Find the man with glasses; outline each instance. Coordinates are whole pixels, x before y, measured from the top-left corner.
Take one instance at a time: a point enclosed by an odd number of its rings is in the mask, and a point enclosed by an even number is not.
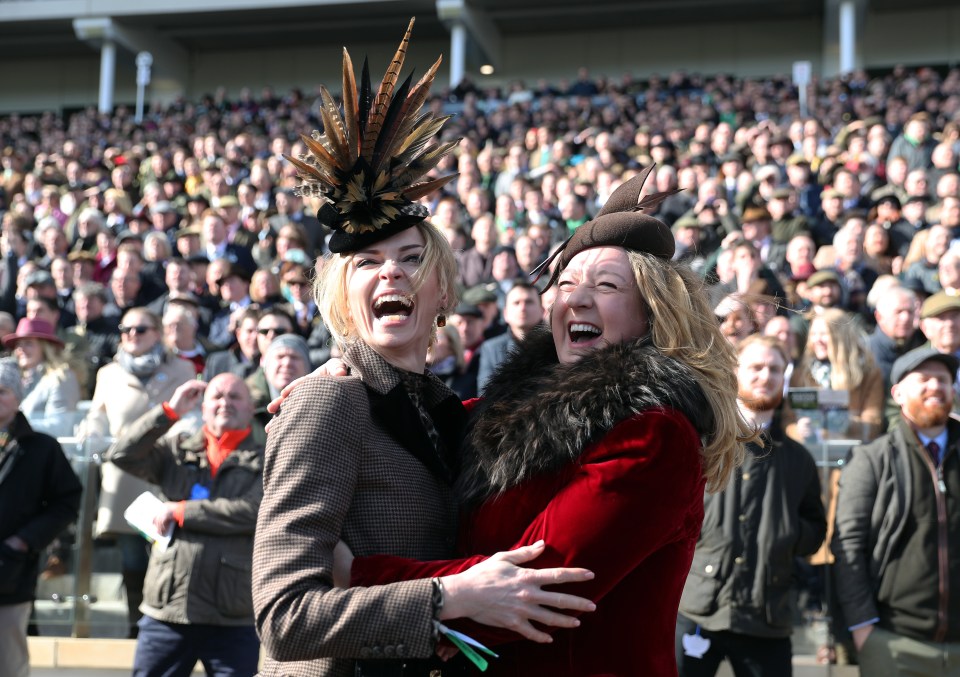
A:
[[[263,358],[267,353],[272,341],[282,335],[296,333],[293,319],[281,308],[275,306],[266,310],[261,314],[257,324],[257,342],[260,358],[257,369],[247,377],[246,382],[252,392],[269,392],[270,390],[263,367]]]
[[[273,339],[283,334],[296,333],[293,320],[282,308],[272,307],[261,314],[257,326],[258,337],[257,338],[258,348],[261,355],[265,355],[269,346]]]

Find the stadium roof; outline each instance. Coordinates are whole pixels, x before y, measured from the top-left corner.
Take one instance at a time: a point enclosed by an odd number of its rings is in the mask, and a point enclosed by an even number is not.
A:
[[[314,0],[65,0],[0,0],[0,56],[7,58],[89,54],[90,47],[76,36],[73,26],[74,18],[109,17],[126,28],[151,31],[191,51],[217,50],[245,44],[260,47],[307,45],[334,38],[341,45],[362,41],[392,41],[409,16],[416,15],[418,38],[448,36],[449,30],[440,16],[447,4],[463,4],[485,32],[494,36],[619,28],[628,25],[677,25],[694,18],[700,23],[819,17],[839,0],[396,0],[377,0],[345,2],[318,2]],[[903,0],[867,0],[871,12],[903,11]],[[911,0],[910,10],[953,6],[955,0]]]

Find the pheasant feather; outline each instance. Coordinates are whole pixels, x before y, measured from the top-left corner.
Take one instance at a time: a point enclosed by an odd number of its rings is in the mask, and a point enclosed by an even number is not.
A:
[[[317,217],[335,231],[329,246],[333,252],[355,251],[360,246],[377,241],[423,220],[430,212],[416,201],[449,183],[455,175],[433,178],[421,182],[460,141],[430,146],[450,116],[436,117],[431,112],[422,112],[442,60],[438,59],[414,86],[412,74],[397,87],[415,20],[411,19],[403,38],[374,95],[369,76],[369,63],[365,60],[357,83],[350,54],[344,48],[342,66],[342,111],[326,87],[321,86],[319,116],[324,130],[302,138],[307,152],[298,158],[287,157],[297,170],[300,181],[297,190],[301,195],[324,198]]]
[[[377,92],[366,128],[361,152],[361,156],[369,162],[372,160],[372,153],[391,99],[395,85],[404,61],[410,37],[415,19],[412,18],[403,39],[394,56],[388,68]]]
[[[357,90],[352,61],[348,51],[344,47],[343,54],[343,87],[342,91],[343,105],[343,114],[346,137],[351,162],[356,162],[359,155],[360,141],[360,132],[358,98]]]

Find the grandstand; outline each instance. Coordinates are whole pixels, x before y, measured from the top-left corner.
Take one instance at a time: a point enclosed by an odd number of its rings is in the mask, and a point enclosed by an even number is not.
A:
[[[424,63],[429,56],[443,51],[448,61],[438,85],[468,76],[481,87],[523,80],[571,78],[581,66],[613,78],[629,73],[639,78],[680,69],[708,74],[724,72],[744,77],[790,73],[793,61],[811,61],[813,75],[829,76],[855,68],[884,69],[896,65],[948,65],[960,62],[960,10],[952,0],[919,0],[906,4],[892,0],[577,0],[379,0],[347,2],[275,0],[0,0],[0,92],[0,112],[62,110],[91,105],[132,104],[136,97],[135,53],[148,50],[153,56],[153,71],[146,101],[166,103],[180,95],[192,100],[221,86],[234,95],[241,87],[311,90],[318,81],[335,81],[339,50],[343,44],[379,63],[391,55],[396,33],[412,14],[418,18],[411,62]]]

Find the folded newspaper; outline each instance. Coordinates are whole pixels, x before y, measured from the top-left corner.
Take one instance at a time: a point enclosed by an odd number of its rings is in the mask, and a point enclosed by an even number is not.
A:
[[[154,516],[164,508],[164,503],[151,492],[143,492],[126,509],[123,515],[127,522],[138,531],[149,541],[159,548],[161,552],[167,549],[173,534],[173,524],[169,526],[165,532],[161,533],[154,524]]]

